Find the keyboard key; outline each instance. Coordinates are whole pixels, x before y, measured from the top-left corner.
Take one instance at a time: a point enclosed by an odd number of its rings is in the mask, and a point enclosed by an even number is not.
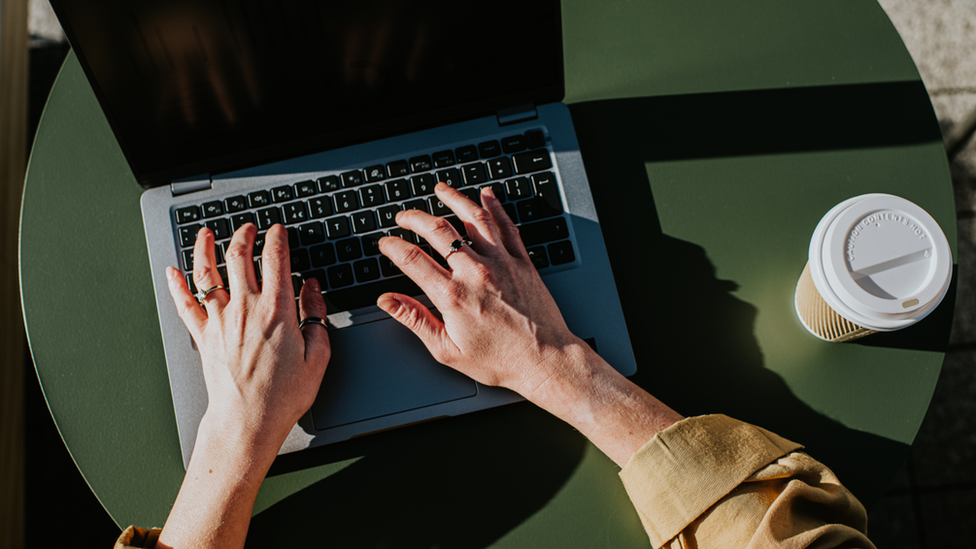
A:
[[[397,237],[401,238],[406,241],[415,244],[417,243],[417,237],[413,232],[406,229],[400,228],[391,229],[388,233],[388,236]]]
[[[390,260],[386,256],[382,256],[378,258],[380,264],[381,272],[384,277],[391,277],[401,275],[402,271]]]
[[[386,179],[386,173],[385,169],[383,165],[377,165],[375,166],[368,167],[364,170],[365,174],[365,182],[377,182]]]
[[[505,182],[507,197],[511,200],[518,200],[529,197],[533,195],[533,190],[528,179],[524,177],[519,177],[521,178],[512,179]]]
[[[292,188],[289,186],[281,186],[271,189],[271,196],[273,203],[283,203],[291,200],[295,197]]]
[[[178,232],[180,241],[182,247],[192,247],[195,243],[197,234],[202,226],[199,224],[194,224],[192,225],[180,227]]]
[[[488,175],[484,164],[479,163],[465,165],[461,169],[465,185],[472,185],[489,182]]]
[[[348,190],[337,193],[333,196],[335,203],[335,211],[338,213],[342,213],[352,211],[359,209],[358,197],[356,191],[352,190]]]
[[[242,196],[234,196],[224,200],[224,203],[227,213],[234,213],[242,211],[247,209],[247,203],[246,199]]]
[[[479,192],[481,188],[488,187],[491,189],[494,195],[499,201],[504,203],[507,199],[505,187],[501,182],[493,183],[479,187]]]
[[[208,202],[202,205],[202,212],[204,218],[211,218],[223,215],[224,212],[222,203],[219,201],[211,201],[213,202]]]
[[[359,170],[343,172],[340,176],[341,186],[344,188],[354,187],[363,184],[363,179],[362,174]]]
[[[331,200],[327,197],[318,197],[307,200],[307,204],[311,219],[317,219],[329,216],[333,214],[333,210]]]
[[[359,194],[362,207],[371,207],[385,203],[383,186],[379,185],[365,186],[359,190]]]
[[[326,238],[325,231],[322,222],[314,222],[299,226],[301,227],[298,228],[302,246],[309,246],[324,242]]]
[[[263,251],[264,246],[266,242],[266,232],[260,232],[256,235],[253,250],[253,255],[256,257],[261,255]]]
[[[350,238],[336,242],[336,252],[338,260],[341,262],[357,259],[362,257],[362,247],[359,238]]]
[[[298,249],[301,245],[300,237],[299,233],[298,228],[294,227],[288,227],[287,230],[289,249],[292,250]]]
[[[304,222],[308,220],[308,214],[306,210],[304,202],[292,202],[282,206],[282,213],[286,224],[291,224]]]
[[[292,276],[292,280],[294,295],[296,297],[300,296],[300,292],[304,282],[301,274],[293,273]]]
[[[357,282],[362,283],[377,280],[380,276],[380,272],[378,264],[375,258],[370,257],[356,262],[353,265],[354,274]]]
[[[378,241],[385,236],[381,233],[375,233],[361,237],[364,256],[375,256],[381,253],[378,246]]]
[[[231,216],[231,222],[233,230],[236,231],[248,223],[255,223],[254,213],[249,212],[245,212],[243,213]]]
[[[294,184],[294,192],[297,197],[306,197],[315,195],[318,191],[315,182],[308,180]]]
[[[194,263],[193,261],[194,251],[193,249],[186,249],[182,251],[182,260],[183,270],[186,272],[192,272]]]
[[[459,190],[459,193],[463,195],[476,204],[480,204],[480,194],[479,190],[473,187],[467,187]]]
[[[455,159],[454,152],[450,150],[446,150],[432,154],[433,164],[435,168],[440,168],[452,166],[456,163]]]
[[[519,233],[525,246],[529,247],[548,242],[567,239],[569,235],[565,220],[561,217],[557,217],[533,223],[527,223],[519,226]]]
[[[428,198],[428,202],[430,209],[430,213],[435,216],[441,217],[452,213],[451,209],[447,206],[435,196],[433,196]]]
[[[256,212],[257,229],[265,230],[271,227],[272,225],[281,223],[281,218],[279,208],[266,208]]]
[[[375,214],[370,209],[353,213],[351,217],[353,232],[359,234],[370,232],[376,230],[376,221]]]
[[[553,172],[543,172],[545,173],[534,174],[530,177],[535,194],[540,200],[541,205],[544,207],[546,216],[560,214],[563,210],[559,190],[558,190],[555,176]]]
[[[400,209],[399,205],[389,205],[377,209],[378,221],[379,226],[383,228],[387,228],[396,226],[396,216]]]
[[[403,177],[409,175],[409,166],[405,160],[400,160],[398,161],[391,162],[386,165],[388,175],[391,179]]]
[[[179,208],[175,211],[177,223],[181,224],[200,220],[201,216],[200,210],[198,206],[189,206],[187,207]]]
[[[538,270],[550,266],[544,246],[536,246],[538,247],[527,248],[526,251],[528,253],[529,257],[533,264]]]
[[[397,180],[386,183],[385,188],[388,201],[393,202],[404,200],[411,197],[410,186],[406,179],[397,179]]]
[[[512,167],[511,162],[508,157],[504,156],[492,159],[485,163],[491,180],[496,180],[511,177],[512,173]]]
[[[326,243],[314,246],[309,249],[311,264],[315,267],[324,267],[333,264],[337,262],[334,246],[332,243]],[[321,280],[323,289],[328,286],[325,282]]]
[[[426,201],[422,199],[417,199],[402,203],[403,210],[418,210],[426,212],[424,213],[429,213],[427,206]]]
[[[248,194],[247,197],[250,208],[258,208],[267,206],[271,204],[270,195],[267,191],[257,191]]]
[[[428,171],[432,170],[432,163],[429,155],[423,155],[422,156],[412,157],[409,161],[411,172],[416,173]]]
[[[334,240],[350,236],[351,232],[348,218],[343,216],[330,218],[325,223],[325,225],[327,234],[330,240]]]
[[[333,175],[320,178],[316,181],[319,192],[324,193],[336,191],[341,188],[338,177]]]
[[[460,176],[458,169],[454,168],[447,169],[436,172],[436,176],[437,182],[441,182],[446,184],[453,188],[458,188],[462,186],[463,182]]]
[[[413,196],[425,196],[434,192],[435,181],[431,174],[420,174],[422,175],[415,176],[410,179],[411,188]]]
[[[519,219],[523,223],[527,223],[539,220],[545,217],[540,207],[538,199],[532,198],[521,201],[516,204]]]
[[[479,143],[478,147],[478,151],[482,159],[486,159],[501,155],[502,153],[498,140],[486,141],[488,142]]]
[[[213,232],[215,241],[218,241],[230,238],[232,235],[228,222],[226,218],[221,218],[205,222],[205,226]]]
[[[545,136],[542,130],[530,130],[525,132],[526,142],[528,148],[533,149],[541,148],[545,146]]]
[[[330,314],[335,312],[346,311],[358,308],[375,305],[377,297],[387,292],[395,292],[411,296],[418,296],[422,294],[421,289],[406,276],[397,276],[393,278],[389,278],[338,290],[330,290],[323,295]],[[398,269],[384,257],[380,257],[382,276],[387,276],[388,269],[395,269],[395,274],[400,274]],[[330,272],[330,285],[332,280]]]
[[[503,153],[508,154],[513,154],[527,149],[526,137],[523,135],[516,135],[501,139],[501,145]]]
[[[553,265],[559,265],[569,263],[575,261],[575,255],[572,244],[569,240],[564,241],[551,244],[547,247],[550,259]]]
[[[320,288],[324,289],[328,287],[328,283],[327,278],[325,271],[321,269],[310,271],[302,274],[302,278],[307,281],[314,278],[318,281]]]
[[[311,265],[309,255],[307,250],[303,248],[290,250],[291,269],[293,273],[298,273],[311,269]]]
[[[328,268],[327,273],[330,288],[340,288],[352,285],[354,282],[352,270],[351,266],[348,264],[341,264]],[[327,309],[331,312],[335,312],[335,309],[327,305]]]
[[[469,146],[458,147],[455,151],[457,162],[461,164],[475,161],[479,159],[477,148],[473,145],[467,145]]]
[[[545,149],[540,149],[523,153],[517,154],[512,157],[515,167],[515,172],[520,175],[543,170],[550,169],[552,166],[548,151]]]

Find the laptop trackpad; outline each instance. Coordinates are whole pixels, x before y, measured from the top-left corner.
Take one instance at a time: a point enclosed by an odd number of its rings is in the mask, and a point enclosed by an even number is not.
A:
[[[311,409],[314,426],[319,430],[477,395],[477,385],[473,380],[435,361],[417,337],[395,320],[388,319],[330,332],[332,355],[317,398]]]

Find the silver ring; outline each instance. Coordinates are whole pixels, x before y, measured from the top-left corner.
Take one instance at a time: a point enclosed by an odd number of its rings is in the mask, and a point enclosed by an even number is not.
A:
[[[322,319],[317,317],[308,317],[300,321],[299,328],[300,330],[309,324],[318,324],[322,326],[328,330],[328,326],[326,322]]]
[[[455,239],[450,245],[448,252],[444,257],[445,262],[453,253],[458,251],[465,245],[471,246],[471,241],[466,239],[462,241],[461,239]]]
[[[217,285],[205,290],[201,290],[197,292],[194,296],[197,300],[200,305],[205,305],[206,300],[209,294],[219,289],[225,289],[224,285]]]

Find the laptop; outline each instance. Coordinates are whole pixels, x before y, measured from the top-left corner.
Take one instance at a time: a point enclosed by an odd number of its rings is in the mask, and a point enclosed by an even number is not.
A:
[[[636,365],[569,111],[560,101],[564,92],[560,5],[553,1],[501,0],[488,5],[464,2],[378,0],[363,2],[231,0],[74,2],[55,0],[51,2],[143,192],[141,203],[161,331],[184,464],[188,464],[208,399],[199,354],[166,289],[165,266],[178,266],[191,284],[193,239],[201,225],[214,230],[219,262],[234,230],[246,221],[256,223],[261,234],[276,222],[288,227],[295,294],[306,278],[318,277],[328,304],[332,357],[316,402],[291,431],[280,452],[286,453],[435,419],[477,411],[522,400],[513,392],[480,384],[434,361],[416,337],[375,306],[376,297],[388,290],[411,294],[430,304],[415,285],[378,252],[376,241],[386,234],[424,243],[391,222],[398,210],[417,207],[462,226],[431,192],[440,180],[476,199],[480,188],[489,184],[515,222],[543,279],[572,329],[624,375],[634,374]]]

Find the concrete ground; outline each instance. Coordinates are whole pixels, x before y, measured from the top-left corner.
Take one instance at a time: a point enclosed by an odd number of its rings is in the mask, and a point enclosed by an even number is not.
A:
[[[976,415],[976,268],[976,142],[974,138],[950,160],[956,200],[958,237],[958,289],[955,316],[949,349],[931,405],[906,463],[881,502],[870,511],[870,536],[879,547],[891,549],[922,549],[940,547],[976,547]],[[976,0],[879,0],[903,39],[917,66],[928,91],[944,134],[976,108]]]
[[[880,503],[870,510],[870,536],[881,549],[923,549],[939,547],[976,547],[976,455],[976,281],[974,266],[976,259],[976,140],[972,140],[951,161],[958,217],[959,285],[951,344],[931,406],[906,463]],[[976,0],[879,0],[901,35],[920,71],[944,133],[976,109]],[[28,471],[28,531],[39,531],[51,516],[72,516],[100,544],[110,543],[118,532],[68,461],[65,478],[51,478],[50,469]],[[70,460],[49,420],[44,424],[46,408],[34,383],[28,396],[28,417],[41,424],[30,429],[29,448],[48,458]],[[63,39],[46,0],[31,0],[32,43],[40,50]],[[38,88],[44,88],[46,79],[53,78],[63,51],[32,54],[32,87],[36,76]],[[67,492],[78,494],[67,498],[63,514],[49,498],[33,498],[29,495]],[[42,101],[47,89],[36,89]]]

